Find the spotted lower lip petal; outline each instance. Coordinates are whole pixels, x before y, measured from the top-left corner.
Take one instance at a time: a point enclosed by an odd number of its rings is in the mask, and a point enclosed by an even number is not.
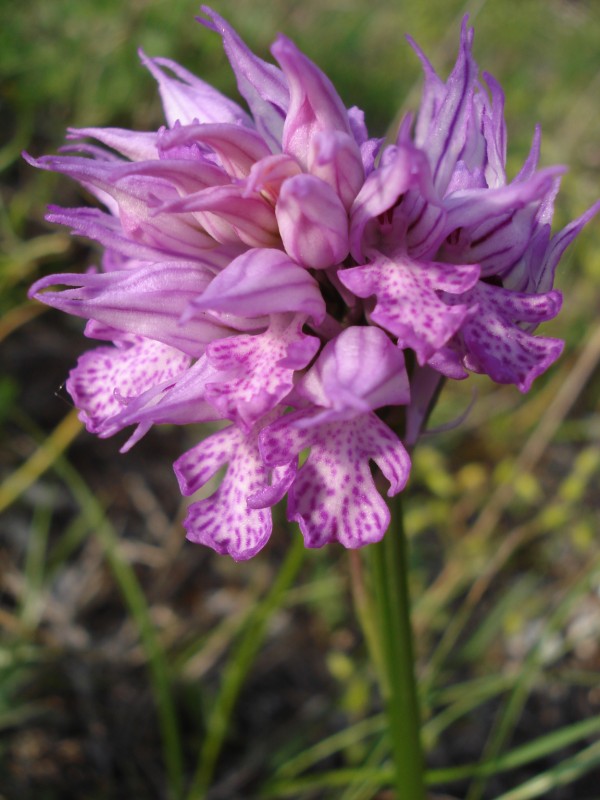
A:
[[[563,298],[553,287],[554,272],[565,250],[600,209],[600,201],[552,237],[551,224],[563,167],[539,168],[541,133],[536,128],[530,153],[513,181],[506,179],[507,141],[502,88],[492,76],[479,73],[473,54],[473,31],[464,18],[456,63],[445,81],[413,42],[426,77],[419,112],[406,114],[393,141],[370,138],[362,110],[345,106],[329,78],[288,39],[280,35],[271,48],[277,66],[257,57],[221,15],[204,6],[202,24],[220,36],[247,110],[171,60],[139,54],[158,85],[166,124],[154,132],[91,127],[68,130],[68,143],[57,156],[25,157],[33,167],[59,172],[78,182],[103,208],[50,208],[48,219],[102,245],[100,269],[42,277],[30,290],[31,297],[87,321],[85,334],[101,343],[81,356],[65,384],[88,431],[104,438],[134,426],[122,450],[128,450],[156,424],[187,425],[216,421],[226,425],[183,454],[174,465],[182,494],[193,495],[224,469],[225,475],[211,496],[192,502],[184,524],[189,539],[242,561],[263,549],[272,532],[271,507],[288,495],[288,519],[299,524],[307,548],[336,542],[353,549],[382,539],[391,518],[372,464],[388,483],[388,497],[403,490],[412,468],[406,445],[415,445],[442,379],[463,380],[473,371],[525,391],[561,355],[562,341],[535,333],[540,324],[557,316]],[[397,418],[406,419],[406,431],[394,431]]]

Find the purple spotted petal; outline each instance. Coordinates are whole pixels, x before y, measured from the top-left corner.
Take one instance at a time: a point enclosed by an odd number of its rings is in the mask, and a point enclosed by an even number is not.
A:
[[[531,295],[508,291],[498,287],[480,282],[475,288],[466,293],[461,299],[477,304],[477,308],[465,321],[462,327],[461,334],[466,352],[464,362],[467,369],[488,374],[497,383],[513,383],[523,392],[528,392],[534,379],[544,372],[561,354],[564,344],[561,340],[534,336],[519,326],[528,322],[532,328],[556,315],[560,309],[562,298],[559,292],[553,291],[545,294]],[[454,297],[446,295],[447,302],[457,302]]]
[[[551,225],[562,168],[540,169],[540,130],[536,129],[530,152],[516,177],[507,185],[504,97],[498,82],[484,73],[480,78],[472,53],[473,33],[464,17],[457,61],[445,82],[415,45],[426,77],[419,113],[405,112],[393,142],[370,138],[362,111],[346,108],[329,79],[283,35],[271,49],[281,68],[256,57],[227,22],[205,6],[203,24],[219,33],[249,113],[171,60],[141,57],[158,84],[168,126],[153,132],[92,128],[71,129],[59,156],[25,159],[33,166],[69,175],[102,204],[105,210],[50,208],[49,219],[103,245],[99,271],[43,277],[30,291],[45,303],[88,320],[85,334],[107,343],[81,357],[66,383],[87,427],[103,438],[133,425],[125,452],[155,424],[231,423],[179,458],[175,470],[184,495],[207,486],[222,468],[226,475],[212,496],[193,502],[185,522],[189,538],[242,560],[262,549],[272,531],[271,506],[288,494],[288,518],[298,522],[309,548],[335,540],[351,548],[382,539],[390,514],[379,490],[377,467],[390,482],[389,496],[405,487],[411,464],[404,445],[417,442],[444,378],[460,380],[477,371],[524,391],[561,353],[561,341],[533,335],[538,325],[558,313],[561,295],[551,290],[556,266],[563,252],[600,207],[600,202],[552,238]],[[383,421],[404,420],[404,444]]]
[[[303,174],[290,178],[283,183],[275,210],[279,231],[285,250],[293,259],[307,268],[324,269],[342,262],[348,254],[349,247],[348,236],[348,219],[346,211],[340,199],[331,186],[315,176]]]
[[[259,489],[247,498],[248,507],[257,509],[271,507],[278,503],[286,494],[294,480],[297,473],[297,459],[294,459],[287,464],[275,466],[271,470],[271,483],[268,485]]]
[[[206,353],[209,362],[216,372],[214,379],[207,386],[206,398],[223,416],[231,419],[247,430],[288,395],[293,386],[295,372],[306,367],[318,351],[320,343],[318,339],[302,333],[303,317],[290,318],[290,315],[273,315],[269,329],[264,334],[239,336],[212,342]]]
[[[348,548],[356,548],[381,539],[389,524],[389,509],[375,487],[369,464],[373,459],[391,484],[387,494],[391,496],[402,490],[408,478],[410,467],[410,459],[398,437],[372,413],[364,413],[342,423],[326,423],[312,427],[305,424],[313,411],[299,411],[282,418],[265,429],[259,439],[262,456],[267,465],[285,464],[291,455],[295,455],[310,447],[310,453],[288,492],[288,518],[299,523],[307,547],[321,547],[329,542],[337,541]]]
[[[105,421],[118,414],[129,399],[136,397],[155,385],[174,378],[189,366],[190,358],[182,352],[153,340],[133,337],[131,341],[112,347],[101,347],[84,353],[79,359],[76,366],[70,373],[66,387],[79,411],[79,418],[90,432],[99,433]]]
[[[206,499],[191,504],[184,522],[188,537],[192,541],[210,546],[219,553],[227,553],[238,561],[250,558],[263,548],[271,535],[272,522],[270,509],[249,507],[247,500],[269,486],[269,470],[263,463],[258,450],[257,439],[261,425],[257,426],[248,436],[233,425],[212,435],[186,453],[176,461],[174,467],[182,494],[189,495],[201,488],[222,467],[227,464],[227,472],[216,492]]]
[[[392,261],[382,257],[370,264],[340,271],[338,275],[342,283],[357,295],[364,298],[375,295],[376,305],[369,315],[370,319],[397,337],[399,347],[414,349],[419,365],[424,365],[459,329],[465,318],[469,307],[465,304],[449,306],[438,295],[441,290],[454,294],[461,294],[474,286],[478,279],[480,270],[477,265],[454,265],[431,262],[419,262],[406,257],[397,257]]]
[[[203,355],[195,364],[171,379],[167,379],[153,386],[134,398],[128,398],[118,414],[106,420],[100,428],[99,435],[106,437],[131,425],[137,425],[136,429],[121,449],[125,453],[146,434],[154,424],[175,424],[180,425],[211,421],[222,418],[219,412],[205,398],[207,386],[216,373]]]

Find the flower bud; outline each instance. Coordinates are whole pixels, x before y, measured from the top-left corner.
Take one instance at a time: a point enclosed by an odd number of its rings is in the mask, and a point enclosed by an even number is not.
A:
[[[345,208],[349,210],[364,182],[365,176],[360,150],[353,138],[348,134],[338,131],[321,131],[314,136],[311,142],[308,160],[308,172],[322,180],[332,187],[341,200]]]
[[[308,268],[324,269],[342,262],[348,254],[349,249],[348,236],[348,217],[340,198],[327,183],[313,176],[303,174],[292,177],[284,182],[276,205],[275,212],[282,241],[286,251],[297,262]]]

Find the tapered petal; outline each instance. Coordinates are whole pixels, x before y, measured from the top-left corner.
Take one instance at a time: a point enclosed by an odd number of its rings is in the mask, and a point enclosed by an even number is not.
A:
[[[328,77],[287,38],[280,35],[272,46],[271,51],[281,67],[288,84],[290,93],[290,102],[282,134],[282,143],[283,151],[294,156],[304,168],[308,166],[312,138],[319,133],[337,131],[348,134],[352,134],[347,112],[343,103]]]
[[[459,54],[454,68],[443,89],[425,57],[420,58],[426,67],[426,98],[423,107],[423,117],[420,116],[415,141],[428,155],[435,187],[440,196],[445,193],[457,161],[465,145],[469,120],[472,113],[472,101],[477,70],[471,51],[474,30],[468,28],[466,16],[462,27]]]
[[[83,236],[96,241],[108,248],[108,252],[124,256],[123,267],[141,266],[142,262],[153,263],[172,259],[173,254],[168,251],[169,241],[158,240],[154,246],[137,241],[125,233],[118,218],[97,209],[89,208],[80,208],[66,209],[50,205],[46,219],[51,222],[69,226],[73,234]],[[214,241],[211,248],[195,249],[193,261],[181,259],[179,263],[186,263],[190,266],[201,266],[214,273],[219,271],[241,252],[241,245],[232,243],[217,246]]]
[[[281,251],[272,249],[251,249],[232,261],[212,282],[201,296],[192,302],[191,307],[199,311],[221,311],[233,314],[243,314],[249,317],[257,317],[267,314],[297,312],[312,317],[317,323],[323,320],[325,315],[325,304],[317,284],[313,277]]]
[[[239,125],[222,123],[220,124],[195,124],[180,126],[165,132],[161,138],[161,146],[168,148],[175,148],[184,145],[201,144],[211,149],[217,156],[221,165],[231,178],[239,178],[247,176],[253,164],[263,158],[270,156],[271,152],[264,140],[257,132],[249,128],[244,128]]]
[[[538,172],[527,182],[514,182],[510,185],[493,190],[473,190],[457,193],[445,203],[447,213],[444,233],[447,238],[441,253],[453,261],[464,260],[477,263],[481,266],[482,276],[501,275],[509,271],[518,263],[530,244],[539,208],[548,194],[552,192],[556,178],[563,170],[559,166]]]
[[[49,276],[36,282],[30,289],[30,296],[62,311],[110,325],[119,330],[155,339],[193,356],[201,356],[208,342],[227,335],[228,329],[207,315],[199,314],[185,324],[181,324],[182,315],[192,301],[212,279],[212,274],[204,268],[178,264],[161,263],[137,270],[94,274],[65,274]],[[43,291],[49,287],[60,284],[77,287],[59,292]]]
[[[487,97],[481,92],[483,110],[481,114],[482,135],[485,145],[486,155],[483,167],[486,184],[489,188],[496,188],[506,183],[505,169],[507,152],[507,145],[506,126],[504,118],[504,94],[500,85],[491,74],[483,72],[484,78],[490,90],[491,102],[487,102]]]
[[[281,148],[281,139],[284,119],[289,103],[289,90],[282,72],[275,66],[264,61],[251,52],[232,27],[218,14],[207,6],[202,6],[201,10],[211,21],[198,17],[199,22],[217,32],[222,36],[225,51],[236,76],[239,91],[251,110],[257,129],[265,138],[273,152],[279,152]]]
[[[406,445],[411,446],[415,445],[432,410],[443,379],[439,371],[427,365],[423,367],[416,365],[411,378],[411,402],[406,409],[404,441]]]
[[[216,166],[207,162],[173,161],[152,161],[132,163],[101,162],[87,158],[75,157],[51,157],[31,161],[35,166],[59,171],[72,177],[96,195],[120,221],[123,233],[135,242],[180,256],[192,256],[200,254],[204,249],[214,247],[214,241],[191,214],[162,214],[158,207],[173,203],[183,195],[196,192],[208,186],[214,186],[228,182],[227,174]]]
[[[129,159],[133,161],[144,161],[159,158],[157,144],[158,134],[154,132],[141,132],[115,128],[68,128],[68,139],[80,139],[84,137],[93,138]]]
[[[529,280],[528,291],[545,292],[553,287],[555,271],[559,261],[568,246],[572,243],[583,228],[596,214],[600,213],[600,200],[579,217],[571,222],[551,239],[542,259],[534,260],[528,271]]]
[[[167,122],[172,127],[178,122],[185,125],[195,122],[206,123],[232,123],[251,124],[248,116],[238,105],[209,85],[173,61],[163,58],[149,58],[140,49],[139,54],[142,61],[157,81]],[[162,68],[168,69],[176,77],[169,77]]]

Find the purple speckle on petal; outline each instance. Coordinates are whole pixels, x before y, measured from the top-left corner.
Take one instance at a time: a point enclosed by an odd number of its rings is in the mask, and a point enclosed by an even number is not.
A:
[[[184,523],[188,539],[243,561],[263,549],[272,532],[271,507],[287,496],[288,519],[299,524],[307,548],[336,542],[353,549],[382,539],[391,515],[379,488],[382,475],[391,497],[404,489],[411,469],[405,442],[416,443],[443,379],[463,380],[473,371],[525,391],[561,355],[562,341],[534,334],[539,325],[559,314],[563,296],[551,288],[559,258],[600,207],[599,202],[552,238],[550,231],[562,167],[539,168],[540,132],[536,131],[529,156],[513,180],[507,180],[504,96],[492,76],[480,77],[473,53],[473,31],[464,17],[456,62],[445,81],[410,39],[424,70],[424,90],[417,114],[407,114],[392,143],[369,137],[361,109],[348,109],[328,77],[288,39],[280,35],[270,50],[277,64],[259,59],[220,14],[204,7],[203,25],[219,35],[248,111],[170,59],[140,57],[157,83],[166,124],[156,131],[138,132],[112,128],[69,129],[69,145],[59,156],[24,157],[33,167],[58,172],[78,182],[103,208],[51,208],[48,218],[103,247],[99,269],[41,277],[29,295],[52,307],[87,320],[86,335],[102,343],[81,356],[65,384],[88,431],[104,437],[136,425],[123,449],[128,450],[154,425],[214,425],[199,443],[179,457],[173,467],[182,494],[193,497]]]

